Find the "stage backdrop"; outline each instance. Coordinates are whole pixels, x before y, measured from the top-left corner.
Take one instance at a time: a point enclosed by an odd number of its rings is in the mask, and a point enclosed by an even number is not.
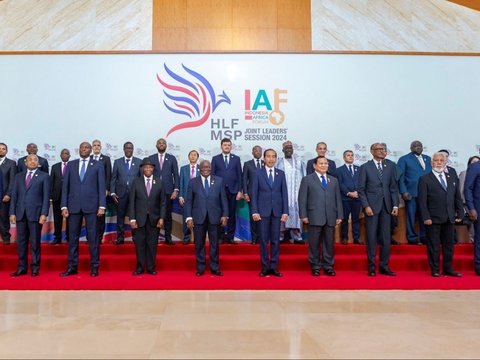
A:
[[[26,143],[36,142],[40,153],[52,164],[58,161],[61,148],[68,147],[75,159],[78,155],[78,146],[83,140],[102,139],[104,153],[115,159],[123,155],[122,146],[126,140],[135,143],[135,155],[142,158],[155,152],[155,141],[162,136],[167,139],[169,152],[177,156],[180,166],[186,164],[188,150],[197,149],[205,160],[220,152],[220,141],[224,136],[232,139],[234,150],[244,161],[249,159],[252,146],[272,147],[281,154],[281,143],[288,139],[295,143],[295,153],[306,161],[314,156],[317,141],[327,141],[330,158],[342,165],[342,152],[346,149],[354,150],[358,165],[370,159],[369,146],[375,141],[387,142],[389,149],[389,157],[393,160],[408,152],[410,141],[417,139],[423,142],[427,155],[443,147],[451,151],[450,163],[460,171],[464,169],[468,157],[478,153],[480,143],[477,129],[480,118],[480,57],[465,56],[292,54],[133,54],[51,55],[0,55],[0,107],[1,125],[0,140],[8,144],[10,158],[16,159],[24,155]],[[236,232],[239,238],[249,238],[245,220]],[[248,216],[242,207],[241,218]]]

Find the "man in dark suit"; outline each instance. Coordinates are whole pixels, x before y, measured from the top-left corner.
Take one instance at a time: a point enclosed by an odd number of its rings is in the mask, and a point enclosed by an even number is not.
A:
[[[318,142],[316,148],[317,156],[321,156],[326,158],[327,152],[327,144],[324,142]],[[306,170],[307,175],[312,173],[315,171],[314,166],[317,157],[314,158],[307,161]],[[336,165],[334,161],[329,159],[327,159],[328,163],[328,174],[332,176],[335,176],[336,169]]]
[[[278,269],[280,241],[280,232],[281,222],[286,222],[288,218],[288,197],[285,173],[281,170],[274,168],[277,158],[277,154],[273,149],[269,149],[264,152],[265,167],[255,171],[251,183],[251,188],[250,195],[252,220],[258,223],[258,235],[260,246],[261,271],[258,276],[264,277],[270,274],[279,277],[283,275]],[[270,240],[270,254],[268,250],[268,244]]]
[[[180,180],[179,203],[183,209],[185,204],[187,193],[188,187],[190,180],[200,175],[200,168],[198,163],[199,153],[195,150],[191,150],[188,155],[189,164],[185,165],[180,168]],[[186,245],[190,243],[190,234],[191,232],[186,225],[185,209],[183,212],[183,219],[182,223],[183,237],[182,244]]]
[[[419,221],[419,239],[416,234],[415,223],[419,211],[417,211],[417,195],[419,178],[431,171],[431,159],[429,156],[422,154],[423,150],[423,146],[421,142],[417,140],[411,143],[410,148],[411,152],[399,158],[397,165],[401,171],[401,175],[399,181],[399,188],[401,196],[405,202],[406,216],[406,235],[408,243],[413,245],[426,243],[426,236],[425,227],[422,220]]]
[[[30,241],[31,251],[31,276],[39,276],[40,258],[40,248],[41,230],[43,225],[47,220],[49,208],[50,187],[48,174],[39,170],[39,164],[37,155],[32,154],[27,156],[25,164],[27,170],[16,174],[12,192],[10,208],[10,220],[12,224],[16,224],[17,232],[17,244],[19,263],[16,271],[10,275],[14,277],[26,275],[28,267],[28,244]]]
[[[29,143],[26,148],[27,154],[27,156],[21,157],[23,158],[19,158],[17,162],[18,172],[21,172],[26,170],[26,159],[28,155],[33,154],[38,156],[39,164],[39,170],[40,170],[48,174],[49,174],[49,165],[47,160],[37,154],[38,150],[38,149],[37,145],[33,143]]]
[[[62,233],[63,221],[64,219],[62,215],[61,204],[61,197],[63,185],[63,181],[69,159],[70,159],[70,151],[66,148],[61,150],[60,156],[62,161],[52,165],[50,177],[52,210],[54,219],[54,239],[49,243],[52,245],[61,244],[62,240]],[[68,243],[68,221],[66,221],[66,239]]]
[[[110,157],[101,153],[102,146],[100,140],[96,139],[92,141],[92,153],[91,158],[96,161],[100,161],[104,166],[105,182],[105,186],[106,190],[105,195],[106,199],[110,193],[111,175],[112,169]],[[101,215],[97,220],[97,233],[99,240],[100,245],[103,241],[103,236],[105,231],[105,227],[106,217]]]
[[[218,233],[219,242],[224,243],[235,244],[234,238],[236,227],[236,211],[237,201],[243,197],[242,188],[242,171],[240,159],[239,157],[231,153],[232,147],[231,139],[225,138],[221,140],[221,148],[222,152],[212,158],[211,169],[211,174],[222,178],[228,203],[228,208],[229,218],[226,228],[219,225],[218,229],[219,235]]]
[[[252,187],[253,179],[256,171],[262,168],[265,162],[261,159],[262,155],[262,149],[259,145],[255,145],[252,150],[253,159],[245,162],[243,168],[243,189],[244,193],[243,196],[249,207],[249,211],[251,216],[253,214],[251,201]],[[258,241],[258,234],[260,230],[260,222],[250,220],[251,244],[256,244]]]
[[[453,271],[454,234],[453,229],[456,222],[461,222],[461,216],[463,212],[463,205],[460,193],[458,180],[453,175],[444,173],[447,160],[445,154],[441,152],[437,152],[432,157],[432,171],[419,179],[418,200],[421,217],[426,228],[427,236],[427,252],[428,260],[432,277],[440,277],[440,250],[443,249],[443,275],[447,276],[462,277],[460,273]]]
[[[79,151],[80,159],[74,160],[68,163],[64,178],[61,203],[62,211],[62,215],[69,220],[69,240],[68,269],[59,275],[62,276],[68,276],[78,274],[78,252],[79,240],[82,223],[82,219],[85,219],[87,236],[90,253],[90,276],[94,277],[98,276],[98,272],[100,259],[99,250],[99,240],[97,230],[97,219],[105,215],[106,198],[105,177],[103,164],[90,158],[92,147],[89,142],[82,142],[79,147]]]
[[[345,245],[348,243],[348,228],[349,223],[348,219],[351,218],[352,235],[354,244],[364,244],[360,239],[360,220],[361,204],[358,193],[358,176],[359,166],[354,164],[354,154],[352,150],[347,150],[343,152],[343,157],[345,164],[336,169],[336,173],[335,173],[339,183],[341,193],[343,209],[343,220],[341,226],[341,243]]]
[[[134,180],[130,191],[129,206],[128,212],[133,233],[136,250],[136,269],[133,273],[134,276],[140,275],[146,270],[149,275],[156,275],[156,258],[158,239],[160,228],[164,227],[164,221],[166,214],[166,198],[162,181],[157,177],[153,176],[155,165],[149,158],[144,158],[140,166],[143,175]]]
[[[8,148],[5,143],[0,143],[0,170],[2,174],[2,194],[0,204],[0,233],[4,245],[9,245],[11,237],[10,230],[9,210],[10,208],[11,191],[13,186],[15,174],[17,173],[17,166],[15,161],[7,158]]]
[[[201,176],[193,178],[189,184],[187,192],[187,197],[185,205],[185,214],[188,228],[194,231],[194,235],[196,262],[196,276],[202,276],[206,268],[206,256],[205,249],[206,235],[208,231],[210,250],[210,271],[212,275],[222,276],[219,266],[218,224],[225,226],[228,218],[228,204],[222,177],[211,175],[211,163],[207,160],[203,160],[200,165]]]
[[[468,167],[465,179],[464,188],[464,196],[466,205],[468,209],[470,219],[474,226],[474,266],[476,275],[480,277],[480,220],[477,218],[480,211],[480,161],[473,163]]]
[[[165,233],[165,244],[174,245],[171,234],[172,228],[172,212],[173,202],[179,194],[179,183],[178,164],[176,158],[172,154],[166,153],[167,143],[165,139],[161,138],[157,140],[156,146],[158,153],[156,154],[152,154],[149,158],[151,162],[155,165],[154,176],[161,179],[165,193],[167,201],[166,213],[164,229]]]
[[[390,276],[397,275],[389,269],[390,247],[391,246],[390,237],[391,215],[397,216],[399,201],[397,185],[395,178],[395,168],[384,161],[386,154],[384,146],[380,143],[375,143],[371,145],[370,150],[373,156],[373,160],[368,161],[361,166],[359,172],[359,184],[358,191],[365,214],[367,246],[368,270],[368,276],[376,276],[376,268],[375,261],[377,244],[380,246],[379,273]]]
[[[112,201],[117,205],[117,217],[116,228],[117,238],[113,243],[116,245],[120,245],[124,243],[125,221],[125,217],[127,214],[129,199],[129,192],[134,180],[140,176],[140,169],[141,159],[133,156],[134,146],[132,142],[126,142],[123,146],[124,156],[114,161],[110,187]]]
[[[342,222],[343,214],[342,203],[339,184],[336,178],[327,174],[328,166],[327,158],[319,156],[314,164],[315,172],[304,177],[301,182],[298,199],[300,218],[304,224],[308,224],[308,256],[312,269],[312,276],[319,276],[322,267],[327,276],[336,276],[334,269],[334,234],[335,226]]]

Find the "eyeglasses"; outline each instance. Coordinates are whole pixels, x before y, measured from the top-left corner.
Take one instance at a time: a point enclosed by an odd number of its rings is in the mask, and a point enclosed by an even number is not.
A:
[[[382,147],[383,148],[375,148],[372,150],[379,151],[385,151],[386,149]]]

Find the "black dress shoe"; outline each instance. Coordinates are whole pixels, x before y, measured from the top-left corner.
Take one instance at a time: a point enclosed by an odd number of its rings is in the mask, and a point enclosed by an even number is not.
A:
[[[374,271],[369,271],[368,274],[368,276],[373,277],[377,276],[376,275],[376,272]]]
[[[451,271],[447,271],[449,272],[444,272],[441,274],[445,276],[456,277],[462,277],[462,274],[457,272]]]
[[[231,245],[236,245],[236,241],[235,243],[234,239],[229,239],[225,241],[227,242],[226,243],[230,244]]]
[[[175,244],[170,238],[169,240],[165,240],[165,244],[168,245],[175,245]]]
[[[270,273],[271,274],[274,276],[279,277],[283,277],[283,274],[276,269],[275,270],[271,270]]]
[[[49,245],[56,245],[61,244],[61,240],[51,240],[49,243]]]
[[[4,239],[3,244],[6,245],[10,245],[10,240],[6,241]]]
[[[293,243],[296,244],[304,245],[305,244],[305,240],[294,240]]]
[[[91,269],[90,276],[93,277],[98,277],[99,273],[98,269]]]
[[[397,274],[389,269],[387,268],[385,269],[380,269],[379,272],[380,274],[390,276],[396,276]]]
[[[332,277],[336,276],[336,272],[332,269],[325,269],[324,272],[327,276],[331,276]]]
[[[438,272],[431,272],[431,276],[434,277],[440,277],[440,273]]]
[[[319,275],[320,277],[320,270],[318,269],[313,269],[312,272],[312,276],[318,277]]]
[[[251,243],[251,245],[256,245],[257,243],[257,241],[256,240],[252,240]]]
[[[60,276],[63,277],[74,275],[78,274],[78,271],[74,269],[68,269],[64,272],[60,273]]]
[[[147,273],[150,275],[157,275],[157,272],[154,270],[147,270]]]
[[[183,240],[182,241],[182,245],[187,245],[191,242],[190,241],[189,239],[185,239]]]
[[[16,271],[15,272],[10,274],[11,277],[16,277],[28,274],[26,270],[18,270]]]
[[[397,241],[393,239],[391,239],[391,245],[400,245],[400,242]]]
[[[37,270],[32,270],[31,275],[32,277],[36,277],[39,276],[39,271]]]
[[[199,277],[204,275],[204,271],[198,271],[194,274],[198,277]]]
[[[269,272],[267,270],[263,270],[259,273],[259,277],[265,277],[267,276]]]
[[[223,276],[223,273],[221,271],[217,270],[211,270],[211,274],[217,276]]]
[[[144,271],[140,269],[135,270],[133,273],[132,271],[132,275],[136,276],[140,275],[144,273]]]
[[[114,241],[113,244],[116,245],[122,245],[124,244],[124,240],[118,240],[118,239]]]

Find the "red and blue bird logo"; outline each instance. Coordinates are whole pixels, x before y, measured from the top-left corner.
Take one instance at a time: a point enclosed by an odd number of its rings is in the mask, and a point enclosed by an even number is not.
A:
[[[183,64],[181,65],[186,74],[182,76],[169,69],[164,62],[165,70],[169,77],[168,81],[161,78],[157,73],[157,78],[164,89],[163,91],[166,98],[163,102],[165,106],[170,112],[188,117],[190,120],[178,124],[172,127],[167,133],[166,137],[176,131],[183,129],[197,127],[205,123],[221,103],[231,104],[231,100],[224,91],[219,95],[216,95],[212,86],[208,80],[198,72],[188,68]]]

